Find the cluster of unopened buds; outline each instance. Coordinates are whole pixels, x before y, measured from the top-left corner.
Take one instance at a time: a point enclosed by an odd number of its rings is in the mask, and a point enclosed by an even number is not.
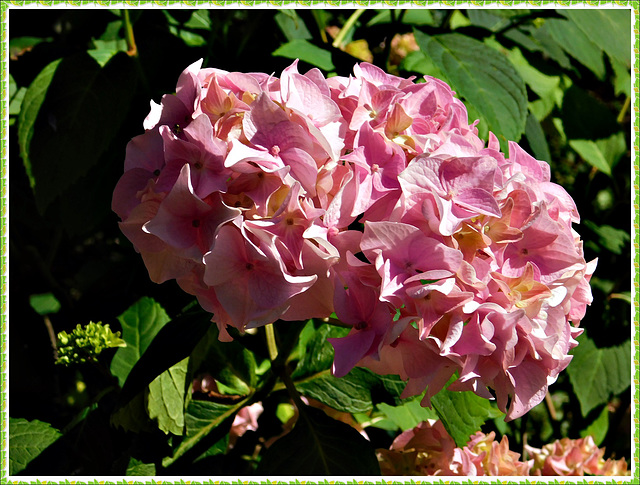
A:
[[[498,139],[491,133],[486,146],[468,120],[467,109],[444,82],[427,76],[422,83],[390,75],[370,64],[355,65],[353,76],[325,78],[317,68],[300,75],[296,61],[278,77],[261,73],[242,73],[202,67],[199,61],[181,73],[175,94],[165,95],[144,120],[145,133],[132,139],[126,151],[125,172],[114,191],[113,208],[120,217],[122,230],[142,256],[153,282],[174,280],[212,314],[224,341],[230,326],[242,331],[280,320],[296,321],[333,316],[352,328],[346,337],[330,340],[335,349],[334,376],[344,376],[357,364],[381,374],[396,374],[408,381],[403,397],[425,393],[424,405],[458,372],[450,390],[470,390],[483,397],[495,398],[508,419],[518,418],[542,400],[549,386],[572,359],[568,354],[581,330],[576,327],[592,297],[588,283],[596,262],[585,263],[580,237],[571,226],[580,220],[574,202],[563,188],[551,182],[549,165],[530,156],[515,143],[508,142],[508,156],[501,152]]]
[[[487,434],[479,432],[472,436],[467,444],[461,448],[457,446],[440,421],[430,420],[400,434],[394,441],[389,450],[383,449],[376,450],[383,475],[498,476],[582,476],[586,475],[615,476],[629,475],[626,459],[604,459],[605,450],[596,445],[591,436],[578,439],[563,438],[538,449],[526,445],[530,460],[522,461],[519,454],[510,450],[507,436],[503,436],[500,442],[496,441],[494,431]]]

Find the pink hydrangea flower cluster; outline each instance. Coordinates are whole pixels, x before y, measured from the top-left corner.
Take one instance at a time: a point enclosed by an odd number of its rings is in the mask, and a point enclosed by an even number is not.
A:
[[[510,451],[507,437],[503,436],[500,442],[496,441],[494,431],[487,434],[478,431],[463,448],[458,448],[440,420],[428,420],[411,429],[400,434],[393,442],[389,450],[383,449],[376,450],[383,476],[422,476],[426,475],[459,476],[579,476],[589,475],[610,476],[624,476],[629,474],[625,459],[616,460],[603,458],[605,450],[596,446],[591,436],[575,440],[564,438],[539,448],[525,447],[532,459],[520,461],[520,454]]]
[[[451,390],[470,390],[488,399],[494,395],[509,419],[519,417],[542,400],[548,387],[572,359],[568,354],[580,332],[576,326],[592,299],[588,282],[596,264],[585,262],[579,236],[571,226],[580,220],[574,202],[564,189],[550,181],[549,164],[534,159],[512,141],[505,156],[492,133],[486,146],[468,120],[466,108],[444,82],[427,76],[422,84],[391,75],[368,63],[356,65],[352,76],[325,78],[317,68],[301,75],[295,62],[278,77],[260,73],[242,73],[202,67],[199,61],[181,73],[175,94],[165,95],[144,120],[145,133],[132,139],[126,150],[125,171],[114,192],[113,209],[121,218],[120,228],[141,254],[153,282],[174,280],[212,314],[224,340],[229,326],[244,330],[280,320],[298,321],[335,315],[352,329],[346,337],[330,341],[335,349],[334,375],[343,376],[357,364],[382,374],[397,374],[408,381],[404,397],[426,392],[424,405],[459,371]]]
[[[597,447],[592,436],[587,435],[585,438],[575,439],[564,438],[543,446],[539,449],[527,446],[527,452],[533,457],[534,465],[530,475],[579,476],[589,475],[608,476],[623,476],[631,474],[624,458],[618,460],[610,459],[604,460],[605,449]]]
[[[495,441],[495,432],[487,434],[477,432],[463,448],[458,448],[440,420],[430,420],[400,434],[394,441],[389,450],[383,449],[376,450],[382,474],[388,476],[420,476],[429,475],[452,476],[528,476],[533,464],[533,460],[521,461],[519,454],[509,450],[508,438],[504,435],[500,442]]]

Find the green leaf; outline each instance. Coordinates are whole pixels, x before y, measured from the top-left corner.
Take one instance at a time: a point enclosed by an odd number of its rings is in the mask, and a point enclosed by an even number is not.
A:
[[[175,451],[173,456],[164,458],[162,462],[164,467],[168,467],[180,461],[187,460],[190,456],[194,461],[204,453],[209,453],[212,447],[222,447],[220,440],[225,440],[235,415],[238,411],[248,403],[249,397],[233,404],[225,404],[214,402],[192,400],[188,405],[185,416],[186,436]]]
[[[212,324],[200,311],[193,314],[189,314],[173,319],[159,330],[142,355],[129,372],[119,397],[119,407],[124,405],[142,391],[159,375],[175,364],[192,354],[195,348]],[[124,364],[129,365],[133,359],[129,359]]]
[[[571,61],[564,51],[552,37],[544,23],[541,25],[524,25],[506,32],[505,37],[517,43],[522,47],[531,52],[540,52],[547,58],[551,59],[557,63],[563,68],[568,70],[572,69]]]
[[[292,41],[296,39],[300,39],[307,40],[312,39],[312,35],[307,28],[304,22],[297,14],[295,10],[287,10],[287,12],[281,11],[274,16],[276,22],[288,41]]]
[[[479,112],[491,131],[495,133],[505,151],[509,140],[518,141],[525,128],[527,112],[527,101],[525,85],[521,77],[505,56],[477,40],[458,34],[448,34],[429,36],[419,31],[414,30],[417,43],[425,54],[431,57],[437,66],[444,72],[451,83],[452,88]]]
[[[421,51],[412,51],[401,62],[401,67],[403,71],[414,72],[438,78],[450,84],[446,76],[435,64],[433,60]]]
[[[585,220],[581,223],[597,235],[598,239],[598,244],[602,247],[615,254],[622,254],[625,248],[630,243],[630,235],[628,231],[617,229],[609,225],[603,225],[599,226],[589,220]]]
[[[47,293],[45,294],[34,294],[29,297],[30,306],[40,315],[55,314],[60,310],[61,306],[60,302],[57,299],[52,293]]]
[[[597,348],[594,342],[584,334],[577,338],[579,345],[571,351],[573,359],[567,368],[569,378],[580,404],[582,414],[585,418],[592,409],[607,402],[610,396],[621,393],[629,387],[631,382],[631,348],[630,340],[619,346],[604,348]]]
[[[432,12],[428,9],[419,9],[407,9],[401,19],[403,25],[435,25]],[[369,27],[376,25],[390,23],[392,22],[391,13],[389,9],[382,10],[365,25]],[[396,17],[397,19],[401,12],[395,11]]]
[[[36,420],[30,421],[20,418],[13,418],[9,417],[9,475],[15,475],[25,469],[29,463],[33,460],[43,451],[62,436],[60,432],[47,423]]]
[[[298,59],[318,67],[325,71],[330,71],[335,69],[334,65],[331,58],[331,52],[318,47],[303,39],[296,39],[282,45],[271,54],[273,55],[293,59]]]
[[[149,417],[157,422],[159,429],[167,434],[182,435],[185,422],[184,411],[184,406],[186,386],[186,378],[189,359],[187,358],[174,365],[151,382],[149,386],[148,403],[147,405]]]
[[[627,147],[624,132],[620,131],[607,138],[596,140],[596,145],[605,158],[609,166],[613,169],[617,164],[623,155],[627,154]]]
[[[131,370],[159,331],[170,319],[163,308],[151,298],[144,297],[133,305],[118,317],[123,329],[123,340],[127,343],[126,347],[118,349],[114,356],[110,366],[111,373],[118,378],[119,384],[123,385]]]
[[[34,126],[40,109],[49,89],[51,82],[61,60],[56,60],[45,67],[36,77],[25,93],[18,120],[18,132],[20,152],[31,187],[34,188],[36,183],[33,173],[32,166],[29,156],[29,149],[34,132]]]
[[[294,381],[296,388],[301,394],[315,399],[337,410],[352,413],[365,412],[373,409],[373,402],[372,393],[373,389],[383,387],[375,375],[361,368],[355,368],[342,378],[337,378],[331,375],[329,369],[300,381]]]
[[[561,86],[562,81],[560,76],[548,76],[532,66],[517,47],[507,51],[503,46],[492,40],[486,38],[485,43],[490,46],[504,53],[523,79],[528,87],[541,99],[534,101],[536,107],[531,110],[536,116],[538,120],[542,120],[547,117],[556,106],[561,106],[564,92]]]
[[[588,8],[584,9],[573,9],[559,10],[559,13],[573,21],[593,43],[602,48],[609,56],[622,62],[629,68],[631,64],[631,11],[627,9],[604,9]]]
[[[42,214],[47,206],[97,163],[126,119],[137,80],[137,73],[133,59],[124,53],[118,53],[103,67],[87,53],[80,53],[50,64],[38,75],[25,94],[18,122],[18,131],[21,153],[35,196],[37,207]]]
[[[584,160],[597,169],[610,176],[611,176],[611,167],[595,142],[591,140],[570,140],[569,144]]]
[[[16,60],[20,56],[29,51],[30,51],[37,45],[44,42],[51,42],[53,38],[49,37],[45,38],[33,37],[17,37],[9,40],[9,55],[12,60]]]
[[[592,436],[596,445],[599,446],[604,440],[607,434],[609,426],[609,411],[608,406],[605,405],[602,410],[598,417],[585,429],[580,433],[580,437]]]
[[[155,464],[151,463],[145,463],[142,461],[132,457],[129,462],[125,475],[128,476],[156,476],[156,469]]]
[[[300,334],[298,346],[292,357],[298,359],[297,365],[291,376],[294,380],[327,370],[331,367],[334,356],[334,351],[333,347],[326,339],[342,337],[348,334],[349,329],[326,324],[318,324],[313,320],[309,320]]]
[[[529,112],[525,129],[525,136],[536,159],[549,162],[551,161],[551,156],[544,132],[536,116]]]
[[[9,114],[12,116],[16,116],[20,114],[21,106],[27,91],[27,87],[21,87],[15,94],[11,99],[9,107]]]
[[[209,16],[209,11],[205,9],[200,9],[193,12],[190,19],[183,25],[188,28],[195,29],[211,30],[212,24],[211,20]]]
[[[193,374],[206,373],[214,376],[220,388],[228,388],[229,393],[240,395],[247,395],[257,384],[256,363],[254,354],[237,342],[220,342],[218,338],[219,333],[216,325],[210,325],[208,331],[193,350],[191,367]]]
[[[103,68],[115,54],[120,51],[125,52],[128,50],[126,42],[124,39],[117,39],[113,40],[95,40],[93,41],[95,48],[86,52]]]
[[[414,428],[421,422],[431,419],[438,419],[437,413],[431,409],[420,405],[420,398],[409,400],[401,405],[394,406],[384,403],[377,404],[377,409],[381,412],[399,428],[403,431]]]
[[[481,426],[489,419],[502,416],[504,415],[493,406],[489,400],[480,397],[469,391],[460,392],[443,389],[439,393],[432,397],[431,402],[434,409],[448,432],[452,437],[458,447],[462,448],[469,440],[470,436],[479,431]]]
[[[365,476],[380,475],[380,469],[373,449],[370,443],[352,427],[329,417],[318,409],[304,407],[300,412],[300,416],[292,431],[278,440],[265,451],[257,470],[257,474],[265,476],[281,475],[302,476],[314,475],[319,476]]]
[[[615,59],[611,59],[611,64],[615,75],[614,82],[615,95],[624,94],[629,97],[631,96],[631,79],[630,70],[621,62]]]
[[[602,48],[597,44],[593,42],[593,37],[584,33],[575,22],[558,19],[546,19],[544,26],[549,32],[552,38],[571,56],[587,67],[600,79],[604,79],[606,72],[602,52]]]

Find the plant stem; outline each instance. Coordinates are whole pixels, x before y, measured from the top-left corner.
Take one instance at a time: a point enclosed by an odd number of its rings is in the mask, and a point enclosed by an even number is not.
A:
[[[275,334],[274,330],[273,323],[271,323],[266,325],[265,329],[268,349],[270,360],[273,361],[278,357],[278,351],[275,338]]]
[[[627,96],[625,100],[625,102],[617,118],[617,123],[622,124],[626,116],[628,110],[630,106],[631,100],[629,96]]]
[[[138,57],[138,52],[134,36],[131,22],[128,9],[122,9],[122,13],[124,21],[125,33],[125,39],[127,46],[127,54],[132,57]]]
[[[357,9],[349,18],[344,25],[334,40],[332,46],[336,48],[341,48],[344,39],[349,31],[353,26],[359,17],[364,13],[366,9]]]
[[[551,397],[550,393],[547,393],[545,397],[545,402],[547,406],[549,413],[550,416],[552,420],[557,421],[557,415],[553,401]]]

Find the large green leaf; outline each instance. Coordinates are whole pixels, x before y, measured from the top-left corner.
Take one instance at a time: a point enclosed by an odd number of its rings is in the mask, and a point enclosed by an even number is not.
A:
[[[36,420],[30,421],[20,418],[9,418],[9,475],[15,475],[25,469],[29,463],[39,455],[43,451],[63,435],[60,432],[47,423]]]
[[[606,72],[601,47],[593,41],[593,37],[584,33],[575,22],[558,19],[547,19],[543,28],[547,28],[551,36],[568,54],[590,69],[598,78],[604,79]]]
[[[324,371],[295,383],[296,389],[305,396],[313,398],[335,409],[346,412],[353,413],[366,412],[373,408],[372,390],[383,387],[375,375],[361,368],[355,368],[342,378],[337,378],[331,375],[329,371]]]
[[[316,46],[304,39],[295,39],[282,45],[274,51],[272,55],[293,59],[298,59],[318,67],[326,71],[331,71],[335,68],[331,58],[331,52]]]
[[[603,49],[609,56],[622,62],[630,68],[631,60],[631,9],[610,9],[582,8],[580,9],[573,9],[559,10],[560,13],[568,18],[577,25],[592,42]]]
[[[469,437],[479,431],[481,426],[489,419],[504,416],[497,408],[493,406],[489,400],[482,398],[469,391],[459,392],[449,391],[444,389],[430,399],[434,409],[440,418],[443,424],[456,443],[458,447],[462,447],[469,441]]]
[[[444,72],[451,83],[452,88],[479,112],[489,129],[498,136],[502,149],[506,151],[508,140],[518,141],[524,131],[527,113],[527,101],[525,85],[521,77],[504,55],[479,41],[457,33],[431,36],[414,29],[415,37],[419,47]]]
[[[110,369],[113,375],[117,377],[121,387],[124,383],[129,373],[159,331],[170,319],[163,308],[151,298],[144,297],[124,312],[118,319],[122,326],[122,337],[128,346],[119,349],[115,354],[111,363]]]
[[[149,386],[149,390],[147,402],[148,413],[149,417],[157,422],[159,429],[166,433],[171,433],[175,435],[182,435],[185,423],[184,408],[186,385],[186,378],[189,359],[187,358],[168,369],[151,382]]]
[[[365,476],[380,475],[379,466],[373,449],[370,443],[352,427],[329,417],[318,409],[304,407],[293,430],[270,446],[263,455],[257,470],[258,475],[325,476]]]
[[[421,422],[431,419],[438,419],[437,413],[432,409],[421,406],[420,399],[412,399],[395,407],[385,403],[379,403],[376,408],[385,415],[390,420],[395,424],[403,431],[414,428]]]
[[[570,352],[574,357],[567,369],[567,373],[580,404],[582,415],[586,417],[592,409],[607,402],[610,396],[621,393],[629,387],[631,382],[631,346],[629,341],[619,346],[604,348],[597,348],[592,340],[584,334],[578,337],[579,345]]]
[[[133,59],[121,52],[113,56],[103,67],[87,53],[80,53],[49,64],[36,78],[27,91],[21,107],[18,132],[21,153],[35,196],[38,209],[43,213],[48,205],[98,162],[125,120],[135,91],[137,73]]]

